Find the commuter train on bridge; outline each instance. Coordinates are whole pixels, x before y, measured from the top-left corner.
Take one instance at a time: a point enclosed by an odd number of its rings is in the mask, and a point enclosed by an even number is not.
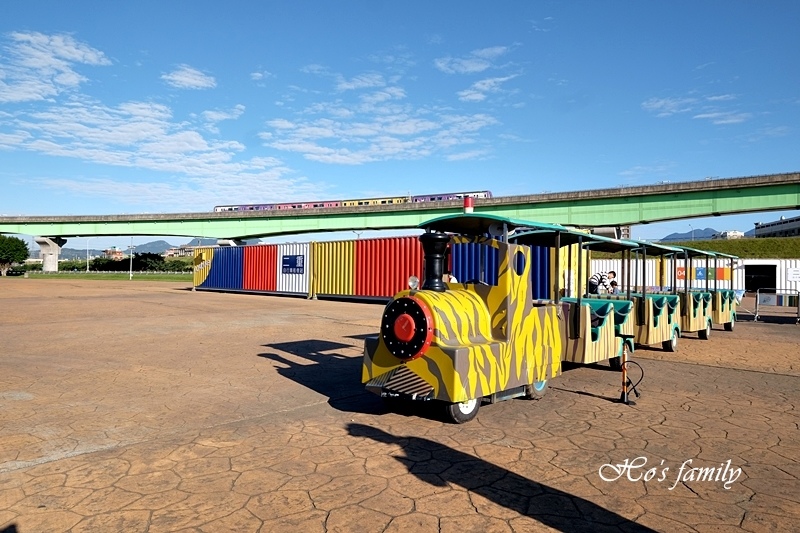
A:
[[[214,212],[259,211],[270,210],[282,210],[349,207],[354,206],[383,205],[458,200],[466,197],[479,198],[491,198],[492,194],[489,190],[479,191],[460,192],[411,196],[375,198],[323,201],[262,204],[222,205],[214,207]]]

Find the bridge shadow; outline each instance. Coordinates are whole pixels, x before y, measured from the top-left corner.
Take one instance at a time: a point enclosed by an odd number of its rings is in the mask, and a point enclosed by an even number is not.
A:
[[[317,339],[309,339],[298,341],[262,345],[274,351],[259,353],[258,356],[279,363],[276,369],[279,374],[328,398],[328,403],[337,410],[373,414],[378,414],[386,411],[380,399],[365,390],[360,378],[362,361],[361,356],[343,355],[343,351],[351,351],[356,348],[350,344]],[[289,357],[275,351],[294,356]]]
[[[498,505],[528,517],[554,530],[565,532],[617,532],[650,533],[654,531],[588,500],[532,480],[476,457],[424,438],[416,437],[397,437],[377,428],[351,422],[348,426],[348,431],[351,436],[371,439],[377,442],[401,446],[405,457],[394,457],[412,474],[425,483],[445,488],[450,484],[457,485]],[[438,473],[432,473],[429,464],[431,455],[439,466]]]

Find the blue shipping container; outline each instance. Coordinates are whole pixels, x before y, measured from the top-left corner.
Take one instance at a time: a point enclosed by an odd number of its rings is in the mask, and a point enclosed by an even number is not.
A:
[[[234,247],[219,247],[213,249],[213,255],[208,275],[205,280],[198,288],[209,289],[236,290],[243,290],[244,247],[236,246]]]

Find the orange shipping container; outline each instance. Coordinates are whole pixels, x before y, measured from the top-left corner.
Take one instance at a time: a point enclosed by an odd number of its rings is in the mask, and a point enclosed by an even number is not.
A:
[[[252,245],[244,247],[244,265],[243,290],[256,291],[277,291],[277,245]]]
[[[423,261],[423,252],[418,237],[414,236],[404,237],[356,240],[355,295],[373,297],[392,297],[398,292],[408,288],[408,278],[413,275],[422,279]]]

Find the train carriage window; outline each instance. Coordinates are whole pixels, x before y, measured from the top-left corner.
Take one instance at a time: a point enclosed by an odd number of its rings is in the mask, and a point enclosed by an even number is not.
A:
[[[480,283],[492,286],[496,286],[498,282],[499,270],[499,253],[497,248],[483,244],[469,242],[471,243],[461,243],[452,245],[450,249],[452,265],[451,271],[459,282],[468,283]]]
[[[517,250],[514,255],[514,260],[513,264],[514,266],[514,270],[517,275],[522,276],[524,272],[525,266],[525,255],[521,250]]]

